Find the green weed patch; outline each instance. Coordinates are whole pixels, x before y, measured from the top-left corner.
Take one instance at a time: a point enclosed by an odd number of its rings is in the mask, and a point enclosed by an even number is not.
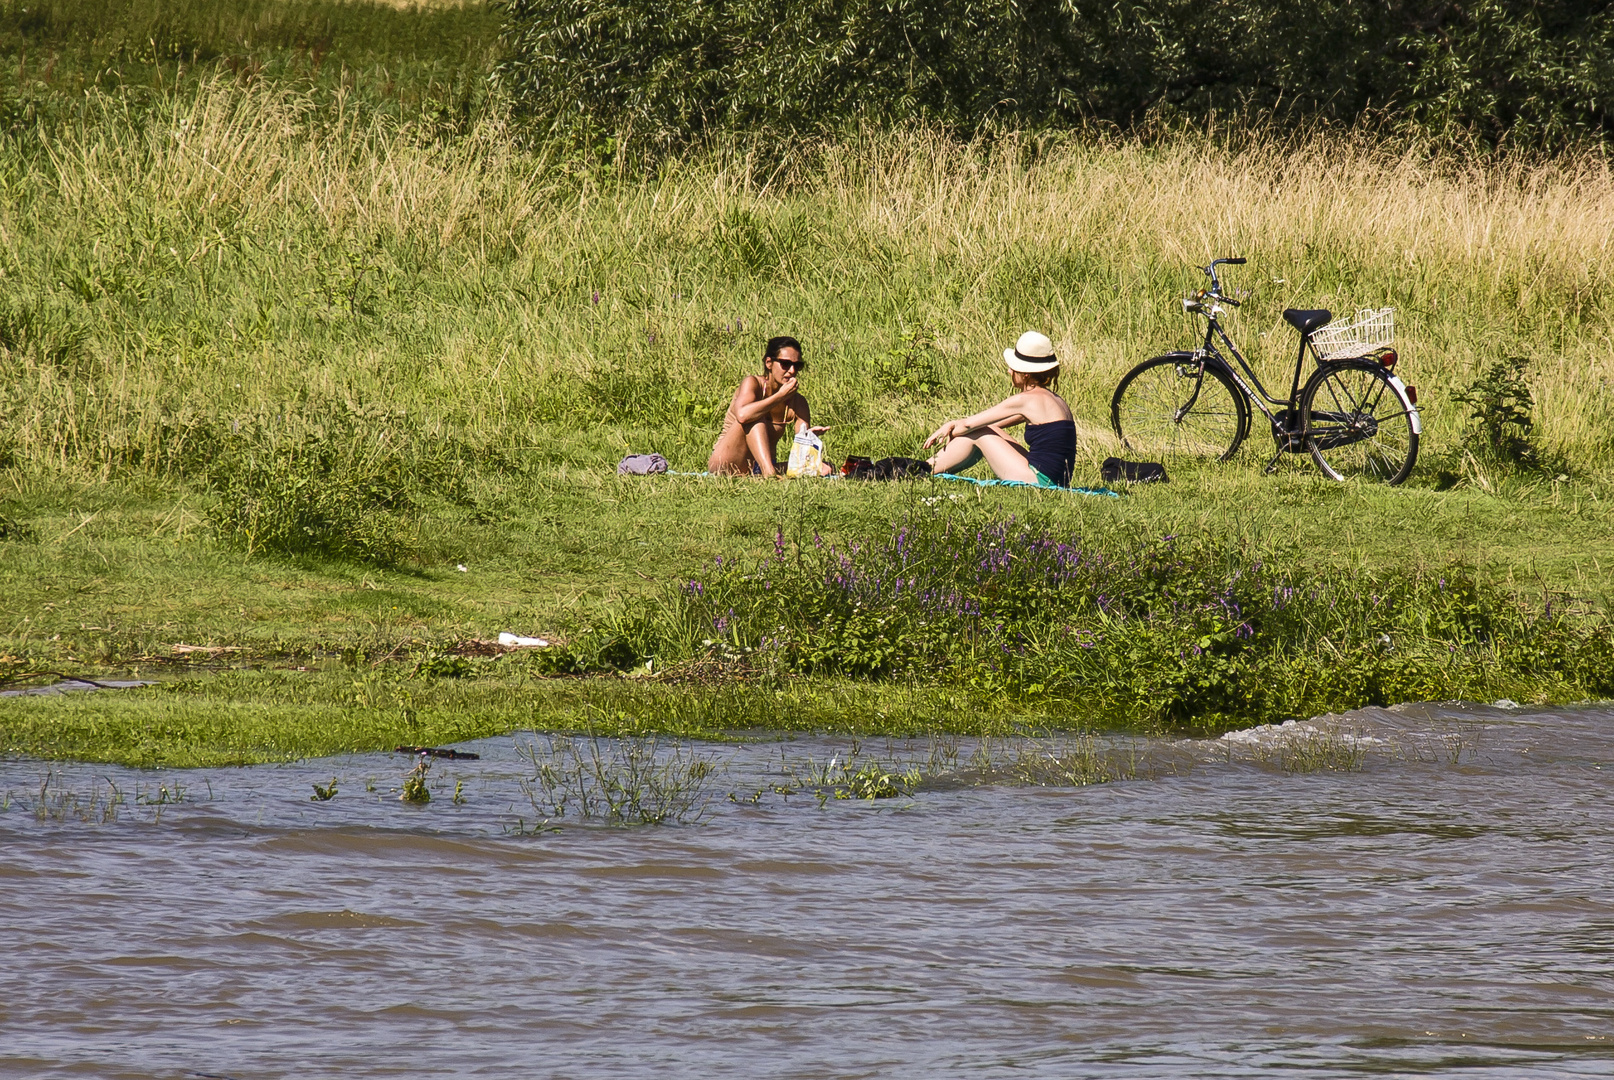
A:
[[[252,554],[312,555],[393,566],[421,554],[417,531],[427,499],[465,497],[471,454],[459,453],[451,441],[428,436],[404,414],[335,403],[276,418],[252,417],[244,427],[236,420],[229,435],[216,436],[206,473],[220,496],[208,516],[221,537]]]
[[[920,512],[899,521],[886,540],[787,539],[781,530],[763,559],[719,560],[651,605],[642,605],[540,658],[548,671],[585,672],[704,658],[729,664],[733,670],[957,687],[987,698],[1050,703],[1086,723],[1201,732],[1403,700],[1503,697],[1509,687],[1529,698],[1578,699],[1614,695],[1614,626],[1565,594],[1548,592],[1537,605],[1484,581],[1473,567],[1343,569],[1317,566],[1293,550],[1258,553],[1217,540],[1177,536],[1132,544],[1051,529],[1047,524],[966,512]]]

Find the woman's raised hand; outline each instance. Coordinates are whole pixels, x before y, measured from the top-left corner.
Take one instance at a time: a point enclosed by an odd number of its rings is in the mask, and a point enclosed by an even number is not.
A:
[[[921,448],[927,449],[939,442],[945,442],[951,439],[954,433],[953,429],[957,422],[951,420],[945,423],[929,436]]]

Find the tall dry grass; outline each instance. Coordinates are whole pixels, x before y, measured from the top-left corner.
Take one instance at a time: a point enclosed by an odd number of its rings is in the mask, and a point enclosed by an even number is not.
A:
[[[625,448],[659,448],[698,468],[729,389],[772,333],[794,333],[807,343],[809,391],[840,452],[908,452],[939,417],[986,402],[1005,387],[998,352],[1026,327],[1047,330],[1070,363],[1064,384],[1093,455],[1107,453],[1108,395],[1135,361],[1194,340],[1177,299],[1201,282],[1195,266],[1222,254],[1250,259],[1232,281],[1251,293],[1232,330],[1275,384],[1294,354],[1283,307],[1395,306],[1404,374],[1422,390],[1429,455],[1460,446],[1464,416],[1448,395],[1498,356],[1532,357],[1542,438],[1587,471],[1600,469],[1614,435],[1609,238],[1614,232],[1614,175],[1601,155],[1534,161],[1429,159],[1342,137],[1249,140],[1237,148],[1189,136],[1163,142],[1005,139],[964,145],[927,132],[871,133],[789,151],[730,145],[636,173],[520,141],[494,116],[460,136],[429,123],[382,118],[347,94],[209,79],[182,82],[150,109],[96,91],[75,124],[0,144],[0,367],[7,389],[0,437],[24,466],[85,476],[180,469],[202,430],[350,404],[408,418],[412,431],[550,460],[599,463]],[[881,388],[874,362],[903,349],[941,374],[940,395],[917,400]],[[935,341],[928,349],[903,343],[918,328]]]

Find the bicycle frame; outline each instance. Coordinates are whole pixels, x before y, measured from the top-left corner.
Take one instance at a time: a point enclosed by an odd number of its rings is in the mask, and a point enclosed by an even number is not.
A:
[[[1205,357],[1216,357],[1223,369],[1250,401],[1267,417],[1275,432],[1294,435],[1280,422],[1279,415],[1268,405],[1280,407],[1292,417],[1297,404],[1300,387],[1300,377],[1304,367],[1307,348],[1311,346],[1310,335],[1302,335],[1294,369],[1290,393],[1286,399],[1274,397],[1268,390],[1220,323],[1215,307],[1202,312],[1208,318],[1204,342],[1197,354],[1202,361]],[[1236,370],[1216,344],[1218,337],[1237,363]]]
[[[1204,343],[1194,356],[1203,366],[1206,357],[1215,357],[1222,369],[1251,403],[1268,419],[1275,437],[1280,440],[1280,456],[1284,449],[1297,450],[1303,443],[1304,433],[1295,429],[1301,385],[1300,376],[1304,368],[1307,349],[1311,348],[1317,363],[1321,363],[1309,334],[1301,335],[1288,399],[1277,398],[1270,393],[1220,323],[1221,303],[1239,306],[1239,301],[1223,295],[1216,269],[1220,264],[1242,265],[1245,259],[1215,259],[1203,270],[1211,280],[1211,288],[1198,296],[1190,310],[1204,315],[1207,320]],[[1215,345],[1218,337],[1237,363],[1237,369]],[[1186,409],[1191,408],[1198,395],[1196,391]],[[1277,413],[1269,405],[1280,407]],[[1242,436],[1249,435],[1247,427]]]

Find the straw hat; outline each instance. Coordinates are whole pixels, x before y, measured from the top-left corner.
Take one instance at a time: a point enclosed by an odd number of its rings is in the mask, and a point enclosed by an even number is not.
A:
[[[1014,348],[1005,350],[1003,356],[1008,367],[1013,371],[1030,374],[1045,373],[1058,367],[1060,363],[1050,339],[1040,332],[1028,331],[1020,336]]]

